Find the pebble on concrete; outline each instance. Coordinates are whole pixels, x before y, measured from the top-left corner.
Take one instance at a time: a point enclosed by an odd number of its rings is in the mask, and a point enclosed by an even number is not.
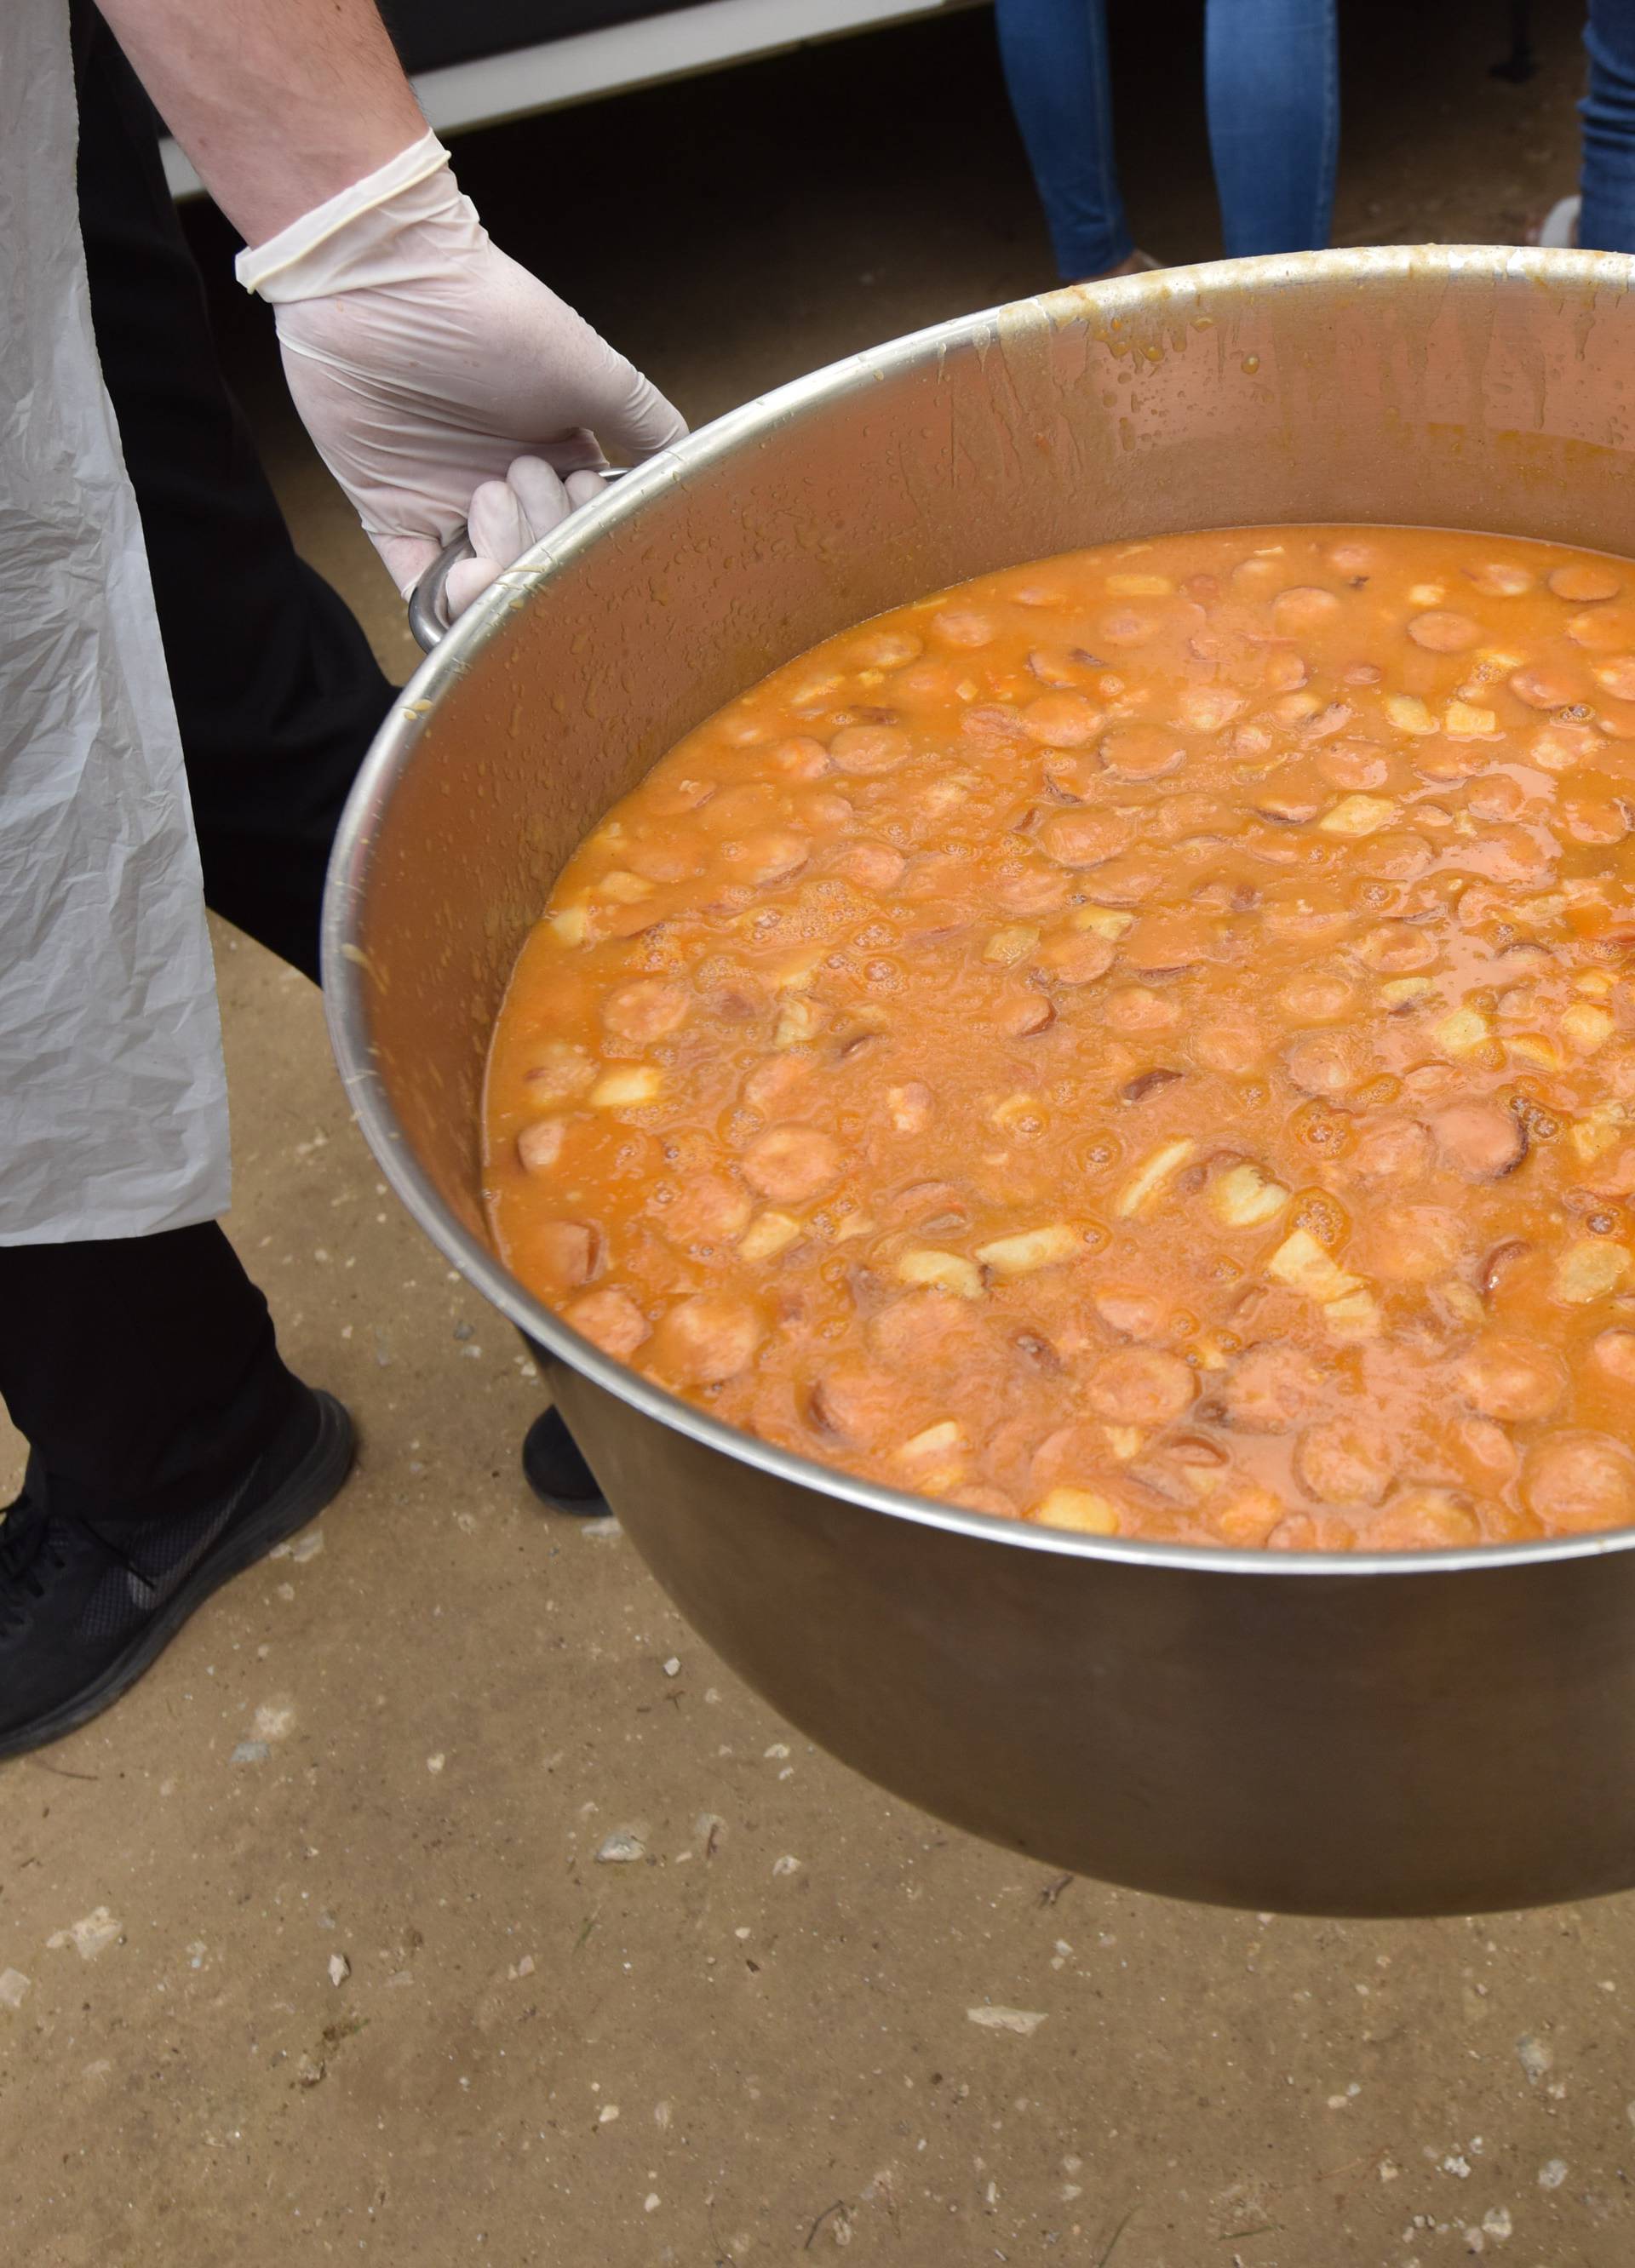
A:
[[[70,1944],[84,1960],[93,1960],[119,1939],[122,1926],[106,1906],[99,1906],[89,1915],[76,1922],[68,1928],[53,1933],[47,1940],[48,1949],[62,1949]]]
[[[597,1863],[630,1863],[639,1861],[646,1856],[645,1845],[641,1837],[632,1830],[622,1830],[613,1832],[606,1838],[596,1853]]]
[[[968,2020],[985,2029],[1006,2031],[1024,2036],[1031,2036],[1047,2019],[1047,2012],[1032,2012],[1003,2006],[985,2005],[967,2009]]]

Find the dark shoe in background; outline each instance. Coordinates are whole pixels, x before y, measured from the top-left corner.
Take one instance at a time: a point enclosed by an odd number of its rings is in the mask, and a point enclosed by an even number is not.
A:
[[[524,1475],[534,1496],[549,1508],[580,1516],[605,1516],[609,1509],[596,1481],[558,1412],[552,1407],[534,1422],[526,1437],[521,1454]]]

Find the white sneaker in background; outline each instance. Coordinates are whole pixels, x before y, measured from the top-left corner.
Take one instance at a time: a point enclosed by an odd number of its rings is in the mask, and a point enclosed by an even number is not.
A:
[[[1541,248],[1578,248],[1581,196],[1573,195],[1560,199],[1550,210],[1541,226],[1536,240]]]

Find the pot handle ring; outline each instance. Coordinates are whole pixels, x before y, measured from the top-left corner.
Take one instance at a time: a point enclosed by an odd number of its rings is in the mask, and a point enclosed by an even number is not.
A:
[[[446,611],[446,592],[448,577],[453,567],[474,555],[468,531],[463,526],[453,540],[440,551],[407,597],[409,628],[422,651],[430,654],[451,628]],[[628,467],[600,467],[603,483],[610,483],[622,477]]]

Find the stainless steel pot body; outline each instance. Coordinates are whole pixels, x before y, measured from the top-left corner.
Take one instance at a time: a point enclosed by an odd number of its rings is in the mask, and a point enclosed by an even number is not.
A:
[[[1047,1534],[858,1484],[725,1429],[600,1354],[534,1302],[491,1255],[479,1208],[479,1107],[486,1042],[516,951],[570,848],[681,733],[778,662],[862,617],[978,572],[1089,543],[1199,526],[1284,520],[1438,522],[1635,551],[1635,320],[1628,261],[1604,255],[1442,249],[1316,254],[1176,271],[1050,296],[887,346],[749,405],[640,471],[507,574],[423,666],[371,754],[336,849],[326,924],[331,1028],[353,1105],[382,1167],[434,1242],[507,1315],[552,1351],[563,1409],[631,1537],[702,1636],[799,1728],[877,1781],[958,1824],[1057,1866],[1176,1896],[1280,1909],[1370,1915],[1468,1910],[1580,1896],[1635,1884],[1635,1534],[1460,1553],[1327,1557],[1238,1553]]]

